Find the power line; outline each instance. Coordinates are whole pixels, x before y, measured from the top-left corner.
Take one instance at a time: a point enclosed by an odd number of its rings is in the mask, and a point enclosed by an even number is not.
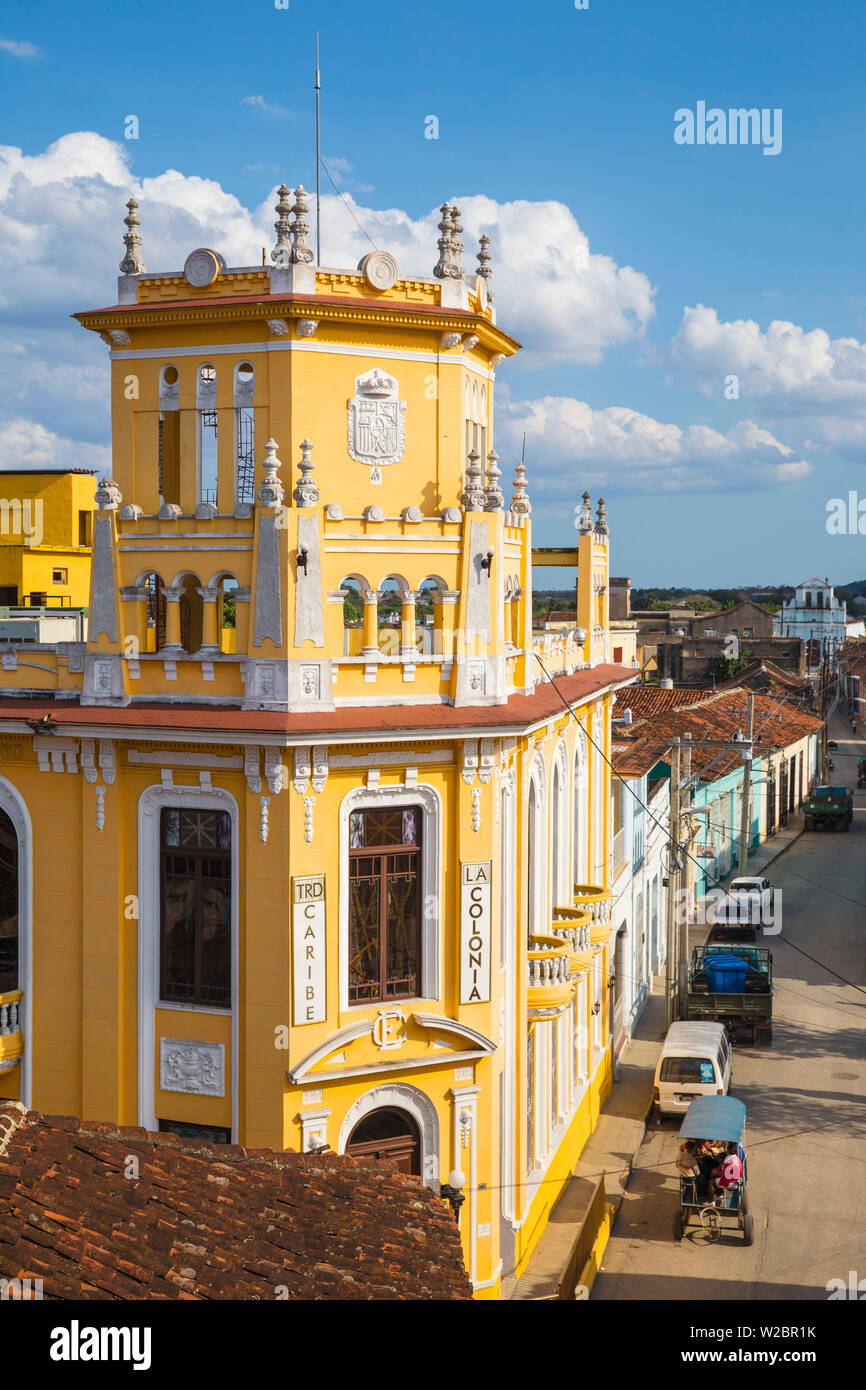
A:
[[[379,249],[356,215],[350,203],[346,201],[346,197],[340,190],[331,175],[324,157],[320,155],[319,157],[321,165],[324,169],[327,177],[337,195],[342,201],[359,228],[375,250]]]

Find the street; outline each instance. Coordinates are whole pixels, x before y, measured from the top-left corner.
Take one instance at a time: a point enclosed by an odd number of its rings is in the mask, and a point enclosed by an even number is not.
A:
[[[829,780],[855,788],[855,816],[850,832],[806,832],[767,872],[783,896],[781,935],[761,940],[773,953],[775,980],[773,1043],[767,1050],[735,1045],[732,1092],[746,1104],[749,1207],[755,1222],[754,1246],[747,1248],[735,1227],[723,1227],[719,1240],[710,1242],[699,1226],[689,1225],[680,1244],[673,1241],[672,1222],[678,1203],[676,1120],[650,1120],[592,1295],[592,1299],[729,1299],[733,1300],[826,1299],[828,1280],[847,1281],[854,1270],[866,1296],[866,1252],[862,1214],[866,1206],[866,877],[866,792],[856,792],[856,761],[866,746],[837,716],[830,735],[839,743]]]

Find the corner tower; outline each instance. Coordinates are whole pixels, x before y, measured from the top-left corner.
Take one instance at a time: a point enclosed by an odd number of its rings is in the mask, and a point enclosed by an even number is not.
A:
[[[507,507],[492,437],[495,367],[520,346],[496,325],[487,237],[481,237],[477,274],[464,273],[459,209],[443,204],[438,259],[430,277],[402,277],[393,255],[375,250],[352,271],[312,265],[305,191],[280,188],[271,265],[230,268],[215,249],[191,250],[182,271],[149,273],[142,260],[137,204],[130,200],[117,304],[75,316],[99,335],[111,349],[113,478],[100,485],[95,524],[91,630],[85,662],[84,704],[182,700],[257,709],[322,710],[348,705],[500,703],[531,687],[530,506],[520,470]]]

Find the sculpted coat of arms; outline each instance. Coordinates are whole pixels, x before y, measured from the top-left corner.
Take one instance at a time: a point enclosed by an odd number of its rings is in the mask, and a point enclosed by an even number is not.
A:
[[[398,381],[378,368],[374,369],[356,379],[356,394],[348,403],[348,451],[352,458],[371,467],[371,482],[381,482],[381,466],[396,463],[402,459],[405,448],[405,419],[406,403],[398,399]]]

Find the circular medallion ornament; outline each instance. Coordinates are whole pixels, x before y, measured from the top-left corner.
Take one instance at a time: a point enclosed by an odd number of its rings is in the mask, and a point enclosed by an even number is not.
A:
[[[207,287],[215,281],[220,271],[220,260],[216,253],[206,248],[201,248],[192,252],[187,258],[184,265],[184,276],[193,287]]]
[[[371,287],[380,291],[390,289],[395,285],[399,275],[399,268],[396,259],[388,253],[383,251],[375,251],[366,256],[361,263],[361,269]]]
[[[483,312],[487,307],[488,302],[487,287],[485,279],[479,275],[476,279],[475,288],[480,312]]]

